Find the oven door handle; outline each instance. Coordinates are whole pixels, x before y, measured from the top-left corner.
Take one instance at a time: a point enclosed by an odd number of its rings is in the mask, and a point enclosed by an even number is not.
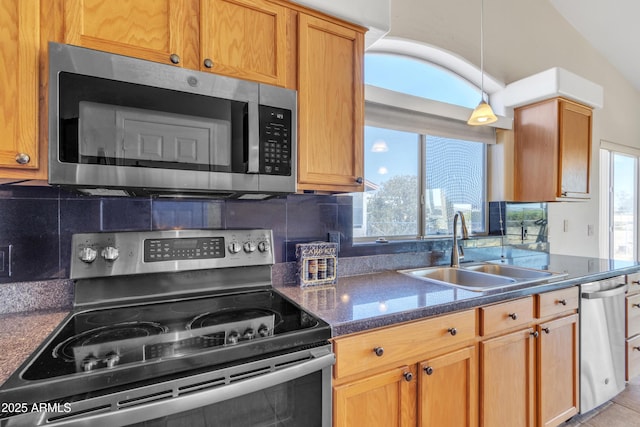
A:
[[[329,350],[319,352],[315,358],[275,371],[226,385],[198,392],[194,392],[168,399],[162,399],[122,409],[75,418],[63,419],[52,422],[43,417],[35,425],[43,425],[59,427],[78,427],[90,425],[94,427],[108,427],[125,426],[143,422],[203,407],[291,381],[332,366],[335,362],[335,355]],[[328,371],[326,380],[330,381],[331,377],[330,371]]]

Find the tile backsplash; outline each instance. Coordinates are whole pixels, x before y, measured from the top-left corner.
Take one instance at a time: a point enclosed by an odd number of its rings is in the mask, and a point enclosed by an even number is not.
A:
[[[156,230],[179,228],[192,229],[202,228],[219,229],[250,228],[268,228],[273,230],[276,263],[295,262],[295,243],[316,241],[328,241],[328,232],[339,232],[341,241],[339,257],[351,257],[424,252],[429,251],[442,252],[450,250],[450,238],[435,240],[412,240],[389,244],[353,244],[352,200],[350,196],[298,194],[259,201],[187,199],[125,198],[86,196],[51,187],[0,185],[0,283],[64,279],[69,277],[69,263],[71,255],[71,236],[75,233],[109,231]],[[537,235],[532,222],[542,215],[546,219],[546,205],[535,204],[530,210],[523,213],[528,229],[528,236]],[[506,213],[508,235],[518,228],[518,218]],[[493,201],[490,205],[490,231],[497,228],[493,214],[497,205]],[[499,206],[504,212],[515,212],[519,210],[503,203]],[[8,275],[8,249],[11,244],[11,276]],[[509,243],[518,244],[516,237]]]

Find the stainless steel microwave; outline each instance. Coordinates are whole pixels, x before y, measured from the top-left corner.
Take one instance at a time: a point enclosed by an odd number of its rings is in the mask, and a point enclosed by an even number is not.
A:
[[[297,93],[293,90],[191,70],[69,45],[49,43],[49,183],[77,189],[90,194],[111,195],[195,195],[207,197],[263,198],[296,191],[296,163]]]

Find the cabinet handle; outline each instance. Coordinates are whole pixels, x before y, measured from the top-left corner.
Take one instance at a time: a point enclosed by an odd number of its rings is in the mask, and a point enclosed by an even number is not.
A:
[[[362,184],[364,181],[362,177],[357,177],[355,180],[356,183],[358,184]]]
[[[452,336],[455,336],[457,334],[457,330],[454,326],[454,328],[449,328],[448,331]]]
[[[517,313],[511,313],[507,315],[509,316],[507,317],[509,317],[513,320],[517,320],[518,316],[517,317]]]
[[[567,303],[566,299],[560,299],[562,300],[559,300],[556,302],[562,305],[565,306],[567,305]]]
[[[550,332],[550,330],[547,326],[547,328],[542,328],[543,331],[547,334],[551,333]]]
[[[211,59],[207,58],[206,58],[203,63],[206,68],[211,69],[213,66],[213,61]]]
[[[383,356],[384,352],[384,351],[383,347],[375,347],[373,350],[376,356],[380,357]]]
[[[410,372],[405,372],[403,375],[404,379],[408,382],[411,382],[413,378],[413,374]]]
[[[176,54],[171,54],[169,60],[170,58],[171,63],[175,64],[179,64],[180,62],[180,56]]]
[[[24,165],[29,163],[30,161],[30,157],[28,154],[24,153],[18,153],[15,157],[15,161],[19,164]]]
[[[434,371],[434,369],[430,366],[428,366],[424,368],[424,372],[428,375],[432,375]]]

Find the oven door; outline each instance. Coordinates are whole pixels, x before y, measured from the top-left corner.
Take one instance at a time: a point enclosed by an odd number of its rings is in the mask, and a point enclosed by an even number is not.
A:
[[[170,427],[185,426],[193,427],[306,426],[331,427],[331,369],[336,360],[329,344],[309,350],[303,350],[178,379],[60,405],[59,412],[33,412],[0,420],[0,425],[4,427],[45,425],[58,427],[83,426],[99,427],[138,426]]]

